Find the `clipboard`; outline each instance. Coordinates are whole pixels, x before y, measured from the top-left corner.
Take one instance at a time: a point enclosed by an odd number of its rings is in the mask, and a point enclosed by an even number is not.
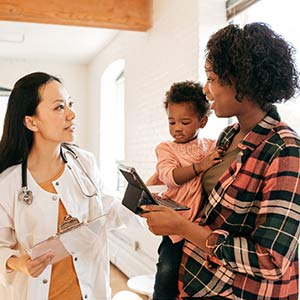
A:
[[[84,251],[99,239],[99,235],[103,217],[107,215],[105,214],[88,221],[81,222],[76,218],[75,218],[70,215],[66,215],[64,218],[63,223],[59,225],[59,229],[58,233],[36,244],[32,247],[30,249],[26,249],[26,251],[32,259],[34,259],[40,256],[49,252],[55,253],[51,261],[51,265],[61,260],[66,257],[71,255],[79,251]]]

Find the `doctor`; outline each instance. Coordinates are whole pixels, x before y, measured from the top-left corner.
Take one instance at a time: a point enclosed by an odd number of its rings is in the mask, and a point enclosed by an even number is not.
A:
[[[61,143],[71,143],[74,138],[75,130],[73,102],[59,79],[44,73],[32,73],[18,80],[11,93],[5,118],[3,134],[0,145],[0,298],[8,300],[59,300],[64,299],[80,300],[84,299],[99,300],[107,300],[111,298],[109,283],[109,262],[107,248],[107,229],[115,228],[125,223],[140,223],[132,213],[113,199],[106,196],[101,196],[97,189],[100,185],[99,175],[95,158],[88,152],[76,147],[71,147],[81,162],[81,166],[67,154]],[[102,225],[98,231],[100,238],[91,240],[88,248],[77,250],[67,257],[54,264],[50,263],[55,254],[51,251],[35,259],[30,259],[25,250],[56,233],[65,216],[70,215],[82,221],[87,221],[104,215]],[[62,159],[68,157],[68,162]]]

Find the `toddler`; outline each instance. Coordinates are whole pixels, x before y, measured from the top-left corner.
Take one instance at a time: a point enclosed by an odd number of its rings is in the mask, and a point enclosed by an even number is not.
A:
[[[204,128],[207,122],[210,109],[209,103],[202,91],[202,85],[193,81],[176,82],[171,86],[170,90],[166,92],[166,99],[164,103],[168,117],[170,134],[173,138],[173,141],[162,142],[156,148],[157,164],[156,168],[157,172],[151,179],[152,182],[161,182],[167,186],[167,190],[161,196],[170,198],[189,207],[190,210],[177,212],[182,214],[189,220],[195,221],[201,202],[201,192],[202,188],[201,183],[202,173],[209,168],[221,161],[222,149],[215,149],[215,141],[205,138],[199,138],[198,134],[201,128]],[[176,299],[178,292],[178,272],[182,254],[183,239],[179,236],[164,236],[158,250],[159,255],[155,280],[153,300],[170,300]]]

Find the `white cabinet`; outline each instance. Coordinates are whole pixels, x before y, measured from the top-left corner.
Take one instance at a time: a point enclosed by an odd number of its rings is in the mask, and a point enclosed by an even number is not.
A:
[[[125,228],[123,229],[110,232],[108,236],[109,241],[110,261],[116,266],[126,275],[130,278],[134,276],[149,274],[153,274],[156,272],[157,250],[162,237],[153,235],[148,229],[131,229]]]

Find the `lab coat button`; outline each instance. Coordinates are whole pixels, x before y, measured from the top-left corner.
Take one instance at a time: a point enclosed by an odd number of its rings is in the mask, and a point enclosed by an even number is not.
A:
[[[57,200],[57,196],[52,196],[52,200],[55,201]]]
[[[79,259],[76,257],[75,256],[74,261],[77,261]]]
[[[58,186],[59,184],[59,182],[54,183]]]
[[[83,297],[86,299],[89,297],[86,295]]]
[[[45,284],[49,283],[48,282],[48,280],[47,279],[43,279],[42,283]]]

